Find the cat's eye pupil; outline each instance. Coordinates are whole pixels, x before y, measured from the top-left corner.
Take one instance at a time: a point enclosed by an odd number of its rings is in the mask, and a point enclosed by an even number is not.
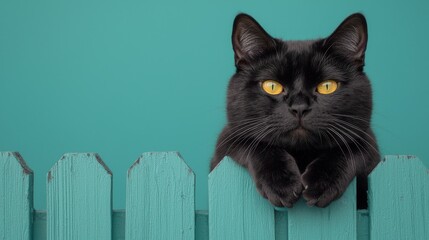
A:
[[[338,82],[337,82],[333,80],[327,80],[325,81],[324,81],[318,85],[316,90],[321,94],[330,94],[336,91],[338,87]]]
[[[283,86],[279,83],[273,80],[267,80],[263,82],[262,83],[262,89],[267,93],[271,95],[277,95],[283,92]]]

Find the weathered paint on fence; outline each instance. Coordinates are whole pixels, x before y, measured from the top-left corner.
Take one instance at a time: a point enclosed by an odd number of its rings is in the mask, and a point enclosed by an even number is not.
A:
[[[344,239],[356,239],[356,184],[355,179],[341,198],[333,202],[327,208],[308,207],[303,200],[300,200],[292,209],[288,210],[289,235],[289,239],[300,240],[321,240]]]
[[[256,190],[253,182],[247,171],[228,158],[225,158],[209,175],[208,183],[209,197],[209,234],[211,240],[223,240],[227,239],[242,240],[256,240],[260,239],[271,240],[275,240],[275,226],[274,209]]]
[[[284,240],[309,239],[383,240],[388,239],[429,239],[428,227],[429,223],[429,171],[417,158],[404,156],[387,156],[371,175],[369,181],[369,210],[357,211],[350,207],[354,202],[354,188],[350,187],[342,197],[326,209],[305,206],[304,202],[299,202],[294,208],[284,212],[274,211],[271,205],[258,194],[247,171],[230,160],[225,160],[209,177],[210,196],[209,211],[194,211],[194,175],[176,153],[145,153],[129,170],[127,186],[127,209],[111,211],[111,173],[95,154],[67,154],[55,164],[48,175],[48,211],[32,211],[32,173],[18,153],[0,153],[0,235],[1,239],[30,239],[34,240],[57,239],[112,239],[116,240],[131,239],[188,239],[209,240],[209,232],[212,239],[270,239]],[[193,219],[194,226],[186,225],[184,219]],[[135,227],[146,229],[140,232],[135,232]],[[134,234],[140,234],[128,238],[129,230]],[[184,186],[193,186],[186,190],[179,190]],[[160,200],[167,200],[163,206]],[[99,224],[109,225],[99,228]],[[349,223],[354,221],[355,225]]]
[[[195,231],[195,209],[194,200],[195,178],[194,174],[177,153],[173,152],[145,153],[132,165],[128,172],[127,181],[126,216],[126,239],[163,239],[167,240],[174,239],[180,239],[185,240],[194,239]]]
[[[18,152],[0,152],[0,239],[31,239],[31,226],[33,206],[33,172],[26,164]]]
[[[83,154],[74,153],[63,155],[61,159],[54,165],[48,173],[47,180],[47,223],[48,239],[52,240],[85,239],[111,239],[111,227],[112,223],[111,219],[112,199],[111,201],[112,181],[112,175],[110,171],[97,154]]]
[[[369,190],[370,228],[370,235],[371,239],[394,239],[425,240],[429,239],[429,171],[418,158],[411,156],[387,156],[371,174],[369,178]]]

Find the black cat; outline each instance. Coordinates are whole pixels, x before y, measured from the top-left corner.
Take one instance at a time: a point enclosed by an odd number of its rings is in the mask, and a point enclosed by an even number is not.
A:
[[[276,206],[292,207],[302,194],[308,205],[324,207],[341,196],[356,175],[358,180],[358,208],[366,208],[366,177],[380,160],[377,144],[370,125],[372,108],[372,92],[369,80],[363,71],[367,38],[367,27],[365,17],[361,14],[357,13],[347,17],[330,36],[324,39],[301,41],[284,41],[271,37],[250,15],[240,14],[234,20],[232,40],[235,57],[236,72],[230,80],[227,97],[227,113],[228,121],[218,139],[214,157],[211,162],[212,170],[224,156],[230,156],[237,162],[248,169],[253,178],[260,193]]]

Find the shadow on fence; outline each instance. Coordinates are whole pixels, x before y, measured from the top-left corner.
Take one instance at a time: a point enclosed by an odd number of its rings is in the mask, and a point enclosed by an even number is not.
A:
[[[18,152],[0,152],[0,239],[62,239],[127,239],[240,240],[309,239],[313,240],[352,239],[390,240],[395,239],[429,239],[429,172],[419,159],[411,156],[386,156],[369,177],[369,210],[356,210],[356,188],[354,180],[344,195],[325,209],[306,206],[303,200],[287,211],[277,211],[257,193],[253,182],[247,171],[226,157],[209,176],[209,211],[195,211],[195,175],[177,152],[145,153],[131,165],[127,175],[126,210],[112,210],[112,173],[96,153],[77,153],[65,154],[50,170],[47,175],[47,211],[34,211],[33,206],[33,173]]]

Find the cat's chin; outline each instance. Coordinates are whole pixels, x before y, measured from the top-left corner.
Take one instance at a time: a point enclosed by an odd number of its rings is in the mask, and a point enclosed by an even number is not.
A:
[[[291,131],[294,134],[304,135],[308,134],[309,130],[301,126],[298,127]]]
[[[292,137],[294,139],[304,141],[308,139],[310,134],[310,131],[307,129],[300,126],[294,129],[289,132],[290,137]]]
[[[302,147],[307,148],[312,145],[316,143],[317,139],[315,137],[313,132],[303,127],[300,126],[296,128],[282,134],[279,143],[282,145],[294,148],[298,147],[300,148]]]

